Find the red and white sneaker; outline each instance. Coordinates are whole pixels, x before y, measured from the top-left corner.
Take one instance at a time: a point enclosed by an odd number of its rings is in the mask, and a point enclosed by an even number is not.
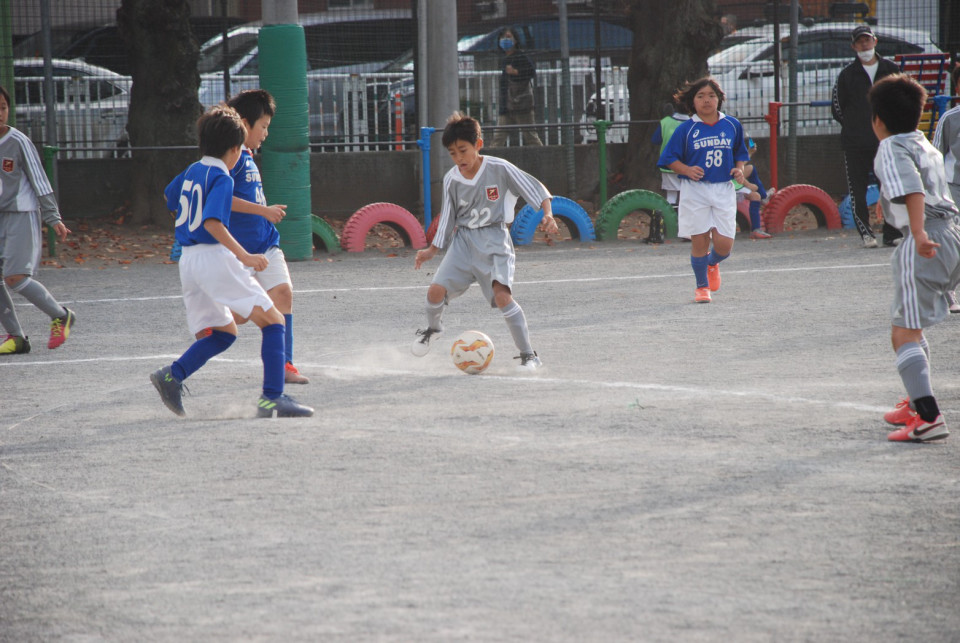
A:
[[[909,442],[925,442],[946,439],[949,435],[949,431],[945,423],[941,414],[932,422],[926,422],[918,414],[911,418],[905,426],[888,434],[888,441]]]
[[[697,288],[695,291],[695,303],[711,303],[711,297],[709,288]]]
[[[285,365],[285,374],[284,381],[288,384],[305,384],[309,383],[309,379],[300,373],[298,369],[291,363],[287,362]]]
[[[718,264],[713,265],[708,265],[707,274],[709,291],[714,292],[719,291],[721,284],[721,278]]]
[[[889,424],[896,426],[905,426],[909,420],[917,415],[916,411],[909,406],[909,399],[904,398],[896,405],[894,409],[885,413],[884,420]]]

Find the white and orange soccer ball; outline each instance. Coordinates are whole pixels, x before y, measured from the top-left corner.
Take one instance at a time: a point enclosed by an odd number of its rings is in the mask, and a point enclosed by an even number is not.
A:
[[[455,340],[451,348],[451,356],[454,364],[462,371],[469,374],[478,374],[484,371],[491,363],[494,355],[494,345],[491,339],[482,332],[471,330],[463,333]]]

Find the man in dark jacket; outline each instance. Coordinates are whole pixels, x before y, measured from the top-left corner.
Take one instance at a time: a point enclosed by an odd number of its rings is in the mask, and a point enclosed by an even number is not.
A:
[[[832,115],[841,125],[841,144],[844,154],[848,186],[856,225],[866,248],[878,247],[877,241],[871,228],[866,196],[868,184],[873,177],[873,162],[879,143],[872,129],[872,114],[867,95],[871,86],[882,78],[901,71],[896,63],[880,57],[875,51],[877,39],[870,25],[863,24],[856,27],[852,32],[852,47],[858,57],[841,71],[832,91]],[[884,222],[883,235],[883,245],[892,246],[901,235],[899,230]]]
[[[528,57],[520,50],[516,34],[510,27],[503,29],[499,37],[499,47],[506,54],[501,62],[501,68],[498,125],[534,125],[534,99],[533,86],[536,74],[535,67]],[[523,145],[543,145],[536,131],[532,128],[521,130]],[[492,144],[493,148],[505,145],[511,130],[502,129],[496,131]]]

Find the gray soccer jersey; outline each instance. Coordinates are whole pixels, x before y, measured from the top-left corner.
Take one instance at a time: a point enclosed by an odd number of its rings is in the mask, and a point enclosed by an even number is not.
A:
[[[542,201],[551,197],[550,193],[537,179],[505,160],[495,157],[483,156],[481,166],[476,175],[471,179],[464,178],[457,167],[452,168],[444,177],[443,188],[443,203],[433,244],[442,249],[449,245],[455,227],[468,228],[480,228],[492,225],[510,224],[514,217],[514,210],[518,197],[522,196],[532,207],[539,209]]]
[[[53,224],[61,220],[53,194],[53,189],[45,174],[35,147],[30,139],[20,131],[11,127],[6,134],[0,138],[0,212],[8,213],[41,211],[44,223]]]
[[[933,140],[933,144],[944,156],[944,167],[947,182],[960,187],[960,136],[960,105],[949,110],[939,119]]]
[[[909,218],[904,198],[910,194],[923,193],[926,219],[955,219],[959,211],[952,200],[944,174],[944,163],[942,154],[918,131],[890,136],[881,141],[874,162],[875,173],[881,184],[881,205],[887,222],[905,232],[909,230]]]

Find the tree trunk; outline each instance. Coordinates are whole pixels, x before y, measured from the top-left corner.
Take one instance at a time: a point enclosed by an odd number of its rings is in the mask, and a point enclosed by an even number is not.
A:
[[[707,58],[716,47],[723,35],[714,0],[630,0],[629,21],[634,35],[628,77],[631,120],[660,120],[664,103],[670,102],[674,93],[687,82],[703,77],[707,71]],[[655,126],[632,125],[624,171],[626,185],[658,191],[660,187],[660,174],[656,167],[660,149],[649,140]]]
[[[197,69],[199,46],[192,32],[188,0],[123,0],[117,12],[118,27],[132,61],[132,85],[128,127],[132,147],[179,146],[195,146],[197,141],[195,125],[202,111],[198,98],[199,76]],[[144,151],[133,152],[134,163],[131,212],[132,222],[171,225],[172,220],[163,198],[163,189],[188,163],[197,158],[197,151]]]

